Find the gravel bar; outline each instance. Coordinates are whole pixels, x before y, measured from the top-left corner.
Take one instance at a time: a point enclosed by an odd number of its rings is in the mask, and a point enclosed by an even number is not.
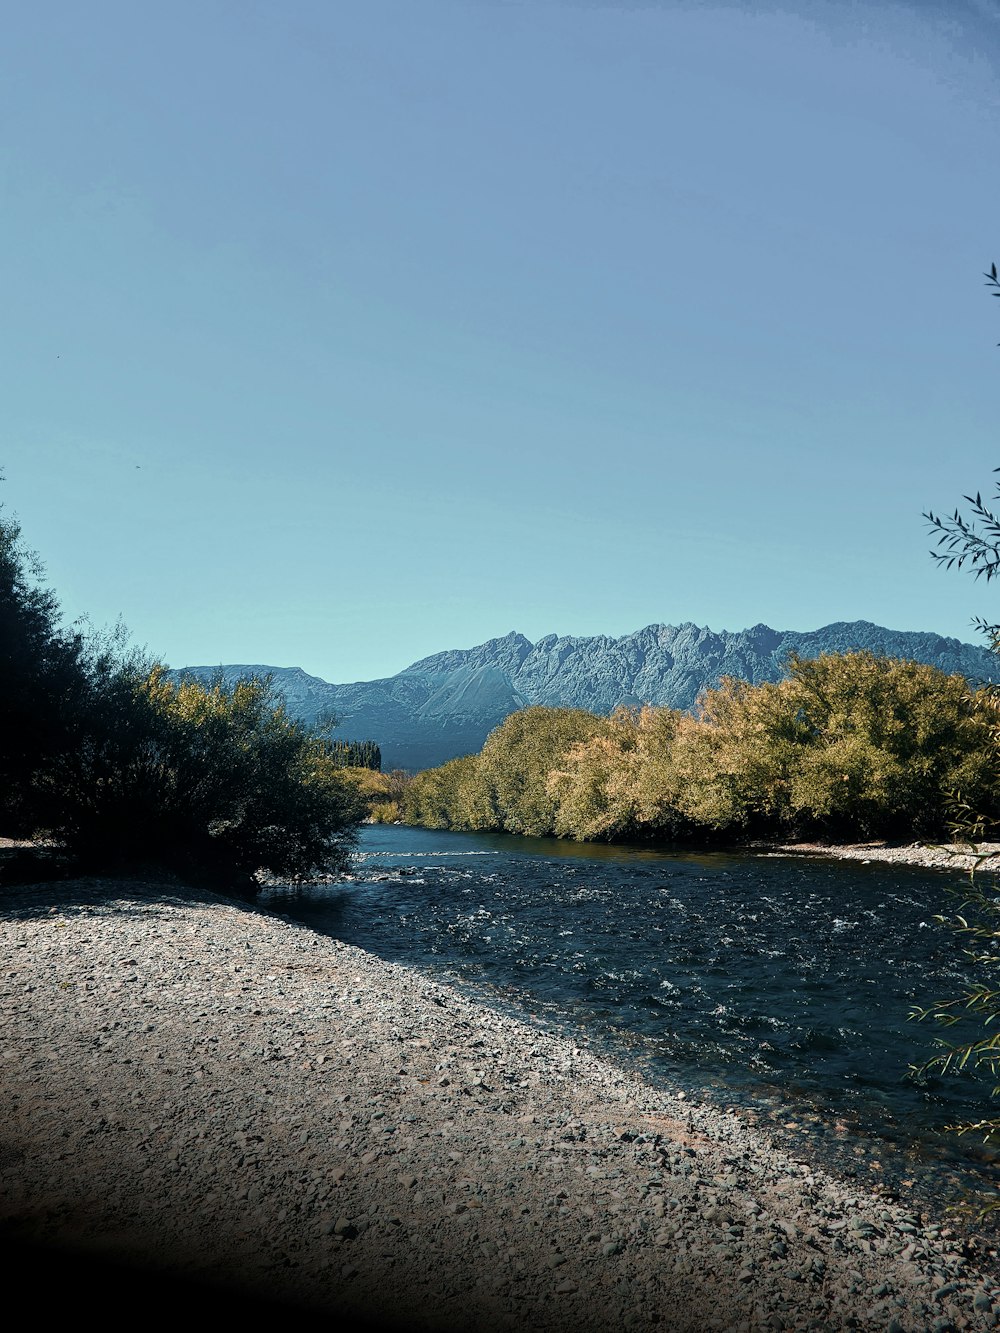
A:
[[[964,844],[931,844],[915,842],[907,845],[889,844],[879,841],[854,844],[826,844],[810,842],[763,844],[771,853],[813,855],[860,861],[864,863],[875,862],[965,872],[973,870],[995,872],[1000,871],[1000,843]]]
[[[659,1325],[670,1330],[878,1330],[882,1333],[993,1327],[1000,1300],[994,1253],[963,1242],[959,1230],[789,1155],[740,1117],[643,1084],[613,1065],[410,971],[262,910],[176,885],[88,879],[18,887],[0,896],[3,974],[0,1024],[4,1109],[0,1139],[0,1214],[6,1236],[157,1263],[171,1271],[323,1310],[419,1329],[617,1330]]]

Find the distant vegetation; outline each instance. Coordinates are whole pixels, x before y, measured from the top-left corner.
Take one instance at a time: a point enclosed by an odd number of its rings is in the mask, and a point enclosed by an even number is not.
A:
[[[344,768],[361,768],[377,771],[381,771],[381,750],[375,741],[356,741],[334,740],[330,742],[330,757],[337,765]]]
[[[343,777],[350,785],[359,804],[360,811],[366,822],[381,823],[401,823],[404,819],[404,797],[411,778],[405,770],[395,769],[388,773],[381,773],[381,751],[375,742],[348,742],[332,741],[333,754],[336,761],[344,765]]]
[[[532,707],[511,715],[489,736],[481,752],[416,775],[403,795],[405,820],[428,827],[500,831],[588,840],[671,840],[693,838],[812,837],[839,839],[937,837],[944,833],[957,800],[1000,814],[1000,777],[994,696],[934,667],[857,652],[790,660],[786,680],[754,686],[731,678],[701,695],[695,715],[664,708],[619,709],[610,718],[572,709]]]
[[[342,776],[352,787],[359,803],[362,816],[369,822],[382,823],[400,823],[404,821],[404,803],[406,791],[412,779],[405,771],[397,769],[387,773],[360,767],[353,767],[343,770]]]
[[[23,545],[18,524],[0,512],[0,693],[5,707],[0,740],[0,835],[54,840],[77,865],[94,870],[138,865],[164,867],[224,888],[252,889],[258,869],[283,877],[305,876],[343,864],[365,807],[344,765],[363,753],[375,760],[378,751],[339,745],[290,718],[267,680],[251,677],[232,684],[169,680],[164,667],[126,652],[117,640],[102,643],[61,625],[57,597],[41,583],[41,566]]]

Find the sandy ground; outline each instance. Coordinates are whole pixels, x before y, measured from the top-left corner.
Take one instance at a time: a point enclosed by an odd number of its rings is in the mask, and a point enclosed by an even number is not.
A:
[[[648,1087],[568,1043],[485,1008],[438,984],[266,912],[175,886],[90,879],[8,889],[0,897],[2,1120],[0,1124],[0,1210],[5,1238],[83,1247],[88,1256],[129,1255],[183,1273],[339,1313],[424,1329],[844,1329],[904,1330],[993,1327],[1000,1300],[995,1253],[968,1247],[950,1226],[788,1156],[742,1119]]]

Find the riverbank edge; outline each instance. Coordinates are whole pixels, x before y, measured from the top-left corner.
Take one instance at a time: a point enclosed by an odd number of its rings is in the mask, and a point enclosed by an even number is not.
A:
[[[642,850],[667,854],[723,851],[736,853],[816,856],[893,864],[905,864],[917,867],[967,872],[973,870],[1000,873],[1000,841],[971,844],[915,842],[906,843],[877,840],[853,843],[836,843],[817,840],[775,840],[755,838],[744,842],[634,843],[613,840],[606,843],[575,839],[560,840],[584,848],[596,845],[636,847]],[[502,830],[490,830],[490,835],[516,838],[521,835],[507,833]],[[478,830],[457,829],[447,831],[476,836]],[[407,827],[400,820],[386,827]],[[376,827],[383,821],[367,821]],[[425,825],[410,825],[419,829]]]
[[[841,844],[812,841],[756,842],[747,845],[747,850],[772,854],[785,854],[855,860],[865,863],[877,862],[951,871],[969,872],[973,871],[1000,872],[1000,843],[988,842],[977,844],[939,844],[915,842],[906,845],[881,841]]]
[[[484,1007],[420,975],[259,908],[172,885],[80,879],[7,890],[0,896],[0,940],[8,965],[0,1013],[0,1047],[9,1112],[0,1135],[0,1192],[7,1233],[125,1252],[316,1305],[427,1329],[595,1329],[666,1326],[672,1329],[868,1329],[990,1326],[1000,1296],[994,1253],[966,1247],[954,1229],[788,1154],[739,1116],[650,1087],[566,1040]]]

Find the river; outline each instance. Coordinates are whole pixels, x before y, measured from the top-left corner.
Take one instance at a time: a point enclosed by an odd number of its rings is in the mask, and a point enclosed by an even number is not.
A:
[[[691,1097],[738,1109],[835,1170],[948,1203],[987,1193],[1000,1182],[1000,1153],[984,1148],[978,1136],[943,1133],[946,1124],[1000,1112],[985,1076],[909,1079],[908,1069],[933,1054],[934,1027],[908,1021],[911,1006],[958,993],[970,973],[960,939],[932,919],[954,911],[969,880],[958,873],[788,855],[677,852],[376,825],[363,830],[350,872],[337,883],[270,889],[263,904],[381,957],[418,969],[548,1030],[562,1032],[661,1085],[681,1086]]]

